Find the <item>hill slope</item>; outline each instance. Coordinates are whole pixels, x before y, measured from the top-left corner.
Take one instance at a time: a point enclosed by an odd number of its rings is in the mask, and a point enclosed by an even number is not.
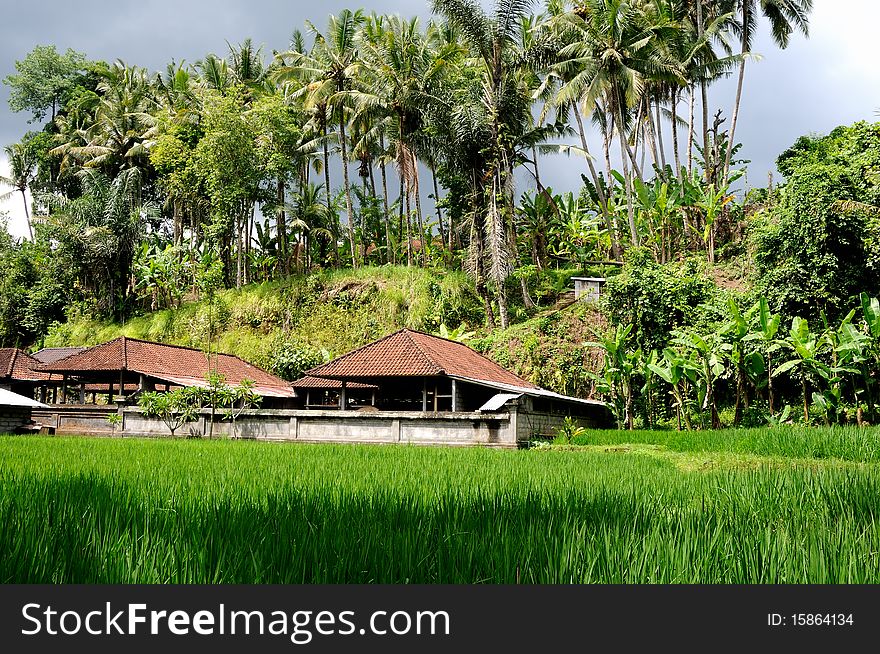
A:
[[[296,379],[303,370],[404,327],[436,334],[442,325],[476,331],[469,344],[526,379],[561,393],[588,395],[591,388],[586,370],[594,366],[595,354],[582,347],[589,334],[588,325],[604,325],[604,321],[593,310],[582,305],[545,315],[491,334],[481,327],[484,321],[481,305],[468,278],[462,272],[438,272],[397,266],[326,272],[222,292],[214,309],[209,312],[208,302],[190,302],[178,308],[146,314],[121,324],[103,322],[84,317],[73,317],[66,323],[54,326],[43,343],[47,347],[93,345],[122,335],[171,344],[207,348],[211,321],[215,324],[213,350],[237,355],[287,379]]]

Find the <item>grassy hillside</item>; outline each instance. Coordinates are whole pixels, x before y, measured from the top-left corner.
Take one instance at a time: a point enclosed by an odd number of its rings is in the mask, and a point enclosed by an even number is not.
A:
[[[404,327],[437,333],[441,325],[474,333],[472,345],[525,378],[560,392],[588,394],[590,388],[583,364],[593,358],[581,345],[589,333],[588,326],[603,323],[593,311],[580,305],[560,312],[550,311],[507,330],[489,333],[485,330],[483,309],[469,279],[461,272],[431,271],[415,268],[383,267],[326,272],[222,292],[213,313],[216,351],[234,354],[287,378],[295,378],[303,370]],[[46,347],[93,345],[122,335],[172,344],[207,348],[210,320],[208,302],[189,302],[179,308],[146,314],[119,325],[76,316],[52,328],[44,343]],[[558,285],[564,288],[568,278],[560,278]]]

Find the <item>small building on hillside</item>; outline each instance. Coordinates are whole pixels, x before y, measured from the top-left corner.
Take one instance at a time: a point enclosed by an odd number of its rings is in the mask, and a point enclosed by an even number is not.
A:
[[[295,389],[315,388],[317,379],[333,383],[328,389],[335,391],[339,409],[349,410],[367,407],[374,411],[415,412],[422,414],[479,414],[488,416],[512,411],[520,417],[516,441],[535,434],[551,435],[567,416],[589,427],[611,426],[611,415],[603,402],[565,396],[541,388],[521,378],[463,344],[420,332],[404,329],[308,371],[305,379],[294,383]]]
[[[580,301],[593,302],[598,301],[607,282],[606,278],[588,277],[574,277],[572,280],[575,286],[575,299]]]
[[[236,386],[246,379],[254,382],[254,391],[264,399],[262,405],[268,408],[285,408],[291,406],[296,396],[289,383],[237,357],[226,354],[208,354],[197,349],[161,344],[124,337],[116,339],[37,366],[36,370],[60,377],[65,385],[71,384],[102,389],[112,404],[137,391],[167,391],[181,387],[207,387],[210,374],[215,372],[223,376],[226,384]]]
[[[29,398],[4,389],[0,389],[0,434],[15,432],[32,423],[32,410],[48,408],[44,405]]]

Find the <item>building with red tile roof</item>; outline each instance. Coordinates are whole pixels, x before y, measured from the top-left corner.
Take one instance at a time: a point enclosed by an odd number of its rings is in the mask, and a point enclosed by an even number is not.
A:
[[[588,405],[605,407],[603,403],[563,396],[543,389],[521,378],[464,344],[414,330],[403,329],[346,354],[330,362],[306,371],[307,378],[333,380],[340,384],[340,406],[347,406],[355,383],[376,385],[379,389],[377,405],[380,409],[467,412],[498,404],[500,409],[506,402],[523,396],[570,405]]]
[[[37,365],[36,370],[63,376],[65,379],[88,384],[106,384],[110,393],[114,384],[118,390],[121,385],[135,384],[142,390],[160,389],[167,390],[173,387],[207,387],[210,374],[216,373],[222,376],[228,385],[236,386],[247,380],[254,382],[254,391],[264,398],[291,399],[296,396],[289,383],[235,356],[226,354],[212,354],[209,358],[205,352],[192,348],[162,344],[124,337],[120,337],[48,363]]]

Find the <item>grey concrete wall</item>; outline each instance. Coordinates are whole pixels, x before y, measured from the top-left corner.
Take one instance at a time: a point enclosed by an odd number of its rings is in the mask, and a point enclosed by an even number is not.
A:
[[[566,416],[534,411],[529,402],[525,401],[520,405],[513,405],[504,413],[437,413],[277,410],[253,410],[245,412],[233,423],[222,419],[222,414],[216,413],[212,437],[270,441],[290,441],[320,443],[394,443],[452,445],[480,445],[513,447],[536,436],[555,437]],[[159,419],[145,417],[137,407],[121,409],[122,423],[114,429],[106,417],[119,411],[113,407],[54,407],[48,410],[35,410],[34,421],[54,428],[57,434],[134,437],[171,437],[169,426]],[[186,424],[176,430],[175,437],[207,437],[210,430],[210,411],[203,411],[195,422]],[[577,418],[583,427],[602,427],[603,410],[597,407],[596,418]]]
[[[31,409],[27,408],[18,407],[0,406],[0,434],[5,433],[13,433],[19,428],[27,424],[31,421]]]
[[[462,445],[493,445],[515,447],[517,443],[509,414],[504,414],[383,412],[379,413],[348,411],[257,410],[245,412],[234,423],[221,420],[221,414],[214,417],[213,437],[271,441],[293,441],[317,443],[396,443]],[[161,420],[144,417],[138,409],[130,408],[123,411],[123,423],[117,431],[119,436],[144,436],[153,437],[170,436],[170,430]],[[176,431],[176,436],[207,436],[210,428],[209,412],[203,412],[197,421],[183,426]],[[65,425],[72,424],[63,419]]]

